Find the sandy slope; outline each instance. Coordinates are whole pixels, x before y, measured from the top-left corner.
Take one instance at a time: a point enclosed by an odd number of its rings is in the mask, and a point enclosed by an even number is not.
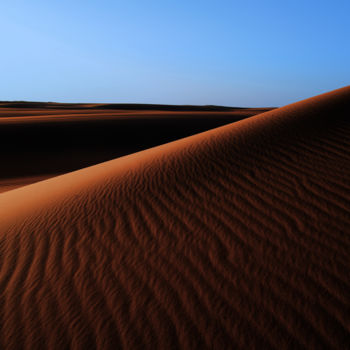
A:
[[[172,106],[140,105],[99,105],[32,103],[0,103],[0,192],[21,186],[60,174],[75,170],[158,145],[239,120],[266,111],[266,108],[248,108],[244,109],[212,106]]]
[[[346,349],[350,341],[350,279],[350,161],[350,88],[344,88],[219,128],[138,153],[4,193],[0,195],[1,325],[0,348],[73,348],[80,349],[151,348],[225,349],[229,348],[260,349],[271,348]]]

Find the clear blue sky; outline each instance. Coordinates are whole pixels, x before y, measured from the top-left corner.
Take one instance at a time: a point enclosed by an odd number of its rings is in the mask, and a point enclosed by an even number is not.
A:
[[[279,106],[350,84],[350,0],[283,0],[210,0],[59,0],[1,0],[0,5],[0,62],[1,66],[0,85],[0,100],[21,100],[79,102],[128,102],[184,104],[215,104],[237,106]]]

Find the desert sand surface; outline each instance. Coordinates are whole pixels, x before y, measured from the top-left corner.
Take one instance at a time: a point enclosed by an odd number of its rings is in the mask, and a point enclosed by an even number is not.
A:
[[[177,106],[133,104],[69,104],[25,102],[0,102],[0,161],[2,165],[0,175],[0,192],[4,192],[14,188],[96,164],[197,133],[242,119],[269,110],[265,108],[235,108],[215,106]]]
[[[0,279],[1,305],[0,348],[7,349],[120,349],[348,349],[350,342],[350,119],[350,86],[185,138],[0,194]]]

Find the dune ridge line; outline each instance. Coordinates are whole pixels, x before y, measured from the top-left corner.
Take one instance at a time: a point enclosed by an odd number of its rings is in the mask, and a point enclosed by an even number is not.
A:
[[[350,267],[350,141],[350,86],[192,136],[0,194],[0,285],[2,308],[0,316],[0,348],[114,349],[119,348],[253,349],[342,348],[350,342],[350,317],[348,312],[350,289],[348,274]]]

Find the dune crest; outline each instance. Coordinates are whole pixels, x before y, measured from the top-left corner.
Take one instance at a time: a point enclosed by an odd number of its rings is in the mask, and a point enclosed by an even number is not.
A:
[[[106,349],[124,348],[249,349],[342,348],[350,342],[349,294],[350,246],[350,118],[350,86],[231,124],[91,167],[0,194],[0,283],[1,287],[0,348],[43,348]]]

